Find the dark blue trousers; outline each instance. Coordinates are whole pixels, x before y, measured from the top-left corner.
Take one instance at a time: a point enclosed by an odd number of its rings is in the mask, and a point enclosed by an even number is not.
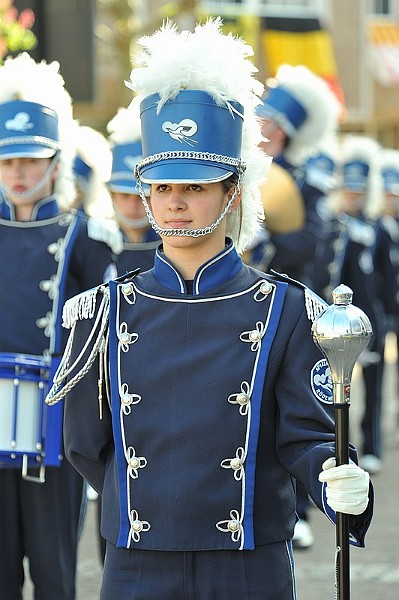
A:
[[[224,551],[168,552],[117,548],[108,542],[106,554],[101,595],[101,600],[264,600],[295,600],[296,596],[295,590],[293,558],[290,542],[282,542],[257,547],[254,551]]]
[[[34,587],[34,600],[75,600],[75,581],[78,535],[82,497],[83,480],[74,468],[64,459],[61,467],[47,467],[46,472],[46,483],[40,484],[23,480],[19,469],[0,469],[0,598],[6,600],[22,600],[22,590],[24,582],[23,557],[28,557],[30,574]]]

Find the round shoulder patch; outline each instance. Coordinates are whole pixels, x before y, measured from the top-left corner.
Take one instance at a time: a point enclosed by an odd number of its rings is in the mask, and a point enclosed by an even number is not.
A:
[[[333,404],[333,385],[331,377],[330,370],[327,360],[324,358],[318,361],[311,370],[311,384],[312,390],[317,399],[324,403],[329,404]]]

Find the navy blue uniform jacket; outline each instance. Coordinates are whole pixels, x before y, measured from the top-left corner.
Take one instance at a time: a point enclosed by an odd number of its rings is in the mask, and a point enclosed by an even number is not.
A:
[[[317,480],[324,461],[334,454],[334,424],[331,415],[331,386],[325,361],[311,338],[311,317],[321,306],[319,299],[298,285],[267,275],[243,264],[232,243],[197,271],[190,295],[180,274],[158,248],[153,269],[122,281],[114,281],[67,303],[63,319],[74,328],[70,378],[83,366],[94,345],[107,348],[66,396],[64,429],[67,457],[102,496],[102,535],[119,547],[162,550],[252,549],[256,546],[291,539],[295,522],[295,499],[294,478],[302,482],[319,508],[332,520],[336,517],[326,503],[324,485]],[[351,518],[352,542],[361,546],[371,518],[372,501],[364,515]],[[104,367],[110,383],[101,390],[110,402],[98,401],[98,378]],[[109,312],[109,323],[103,336],[99,331]]]

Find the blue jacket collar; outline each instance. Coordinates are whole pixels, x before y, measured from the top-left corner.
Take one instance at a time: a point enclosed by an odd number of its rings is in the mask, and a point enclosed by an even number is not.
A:
[[[41,200],[34,206],[30,221],[39,221],[51,218],[59,214],[60,210],[57,202],[55,198],[52,196]],[[14,204],[4,197],[0,204],[0,218],[10,221],[15,221],[15,209]]]
[[[193,295],[195,296],[208,291],[221,285],[234,277],[242,269],[242,261],[235,248],[231,240],[227,240],[227,244],[224,250],[202,265],[196,272],[193,282]],[[153,272],[155,278],[160,284],[169,289],[183,294],[187,294],[187,290],[185,282],[182,276],[168,259],[163,254],[161,244],[156,251]]]

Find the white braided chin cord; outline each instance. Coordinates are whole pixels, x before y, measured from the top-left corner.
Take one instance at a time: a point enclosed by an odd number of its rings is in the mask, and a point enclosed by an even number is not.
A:
[[[34,197],[41,189],[45,187],[49,181],[55,169],[59,159],[59,153],[55,154],[50,163],[48,168],[42,177],[35,186],[30,189],[23,192],[16,192],[14,191],[3,183],[2,182],[2,186],[7,196],[12,196],[21,200],[28,200]]]
[[[245,168],[244,163],[239,159],[208,153],[176,151],[177,152],[167,152],[154,155],[142,160],[136,165],[135,172],[140,195],[150,224],[157,234],[161,236],[198,237],[204,236],[213,232],[218,226],[228,212],[240,189],[240,184]],[[162,160],[175,159],[180,158],[203,160],[235,166],[238,170],[238,181],[235,186],[234,191],[222,213],[213,223],[205,227],[196,229],[186,229],[164,228],[160,227],[156,222],[150,208],[141,183],[140,172],[141,167]]]
[[[149,225],[149,221],[147,216],[137,219],[130,218],[125,215],[118,209],[114,205],[114,211],[118,221],[119,221],[125,225],[130,227],[134,229],[141,229]]]

